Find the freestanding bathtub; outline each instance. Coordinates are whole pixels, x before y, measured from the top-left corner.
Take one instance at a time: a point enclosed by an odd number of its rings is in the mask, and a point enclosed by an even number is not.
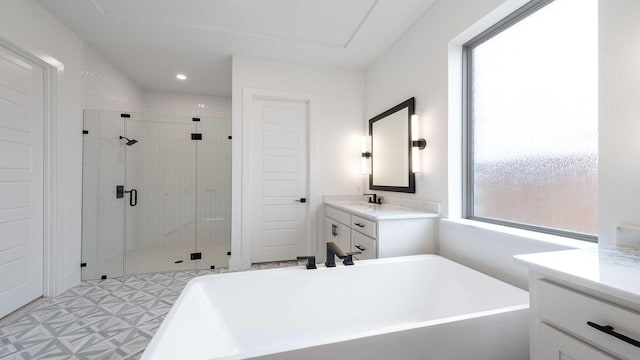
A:
[[[304,266],[267,270],[209,275],[196,278],[187,285],[142,356],[142,360],[185,359],[363,359],[384,359],[509,360],[528,359],[528,293],[520,289],[441,257],[433,255],[415,256],[359,261],[354,266],[330,268],[319,265],[317,270],[306,270]]]

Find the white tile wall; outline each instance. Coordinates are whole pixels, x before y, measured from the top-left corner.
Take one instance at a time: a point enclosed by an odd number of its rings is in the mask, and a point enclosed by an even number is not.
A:
[[[84,109],[138,112],[142,110],[142,89],[134,83],[87,44],[83,44],[82,53],[82,63],[81,74],[83,90],[83,99]]]
[[[143,112],[147,113],[160,114],[185,115],[190,117],[203,116],[209,116],[217,118],[231,118],[231,97],[214,96],[194,94],[145,91],[143,93]]]
[[[230,251],[231,173],[231,140],[227,138],[231,133],[231,98],[225,97],[144,91],[143,113],[134,115],[126,124],[127,136],[137,139],[139,143],[127,148],[127,183],[139,190],[139,204],[136,208],[127,207],[127,254],[139,254],[141,250],[154,251],[172,249],[176,252],[176,260],[189,260],[184,257],[195,250],[202,251],[205,259],[210,258],[210,251],[223,252],[225,256],[216,256],[215,266],[226,266],[226,251]],[[203,133],[203,141],[190,140],[193,132]],[[200,122],[191,121],[193,117],[200,117]],[[213,260],[207,260],[206,267],[213,264]],[[134,268],[136,264],[129,264],[126,268]]]

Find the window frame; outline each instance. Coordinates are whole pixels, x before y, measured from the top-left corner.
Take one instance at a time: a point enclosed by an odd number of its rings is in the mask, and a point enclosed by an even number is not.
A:
[[[474,162],[473,149],[473,94],[472,77],[473,49],[496,36],[556,0],[532,0],[462,45],[462,81],[463,85],[462,104],[463,119],[462,124],[463,147],[462,152],[462,216],[466,219],[537,232],[598,243],[598,236],[584,233],[575,232],[553,228],[479,216],[474,215],[474,175],[473,166]]]

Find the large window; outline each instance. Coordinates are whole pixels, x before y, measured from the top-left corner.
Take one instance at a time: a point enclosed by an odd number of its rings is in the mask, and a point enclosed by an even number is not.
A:
[[[597,181],[598,143],[598,101],[597,0],[557,0],[553,1],[533,1],[465,45],[466,72],[466,185],[465,206],[467,218],[590,240],[596,240],[598,211]]]

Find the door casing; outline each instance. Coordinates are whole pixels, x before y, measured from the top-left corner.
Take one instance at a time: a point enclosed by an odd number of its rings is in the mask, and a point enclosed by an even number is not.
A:
[[[57,182],[57,165],[56,156],[57,140],[56,136],[57,130],[57,94],[56,90],[57,84],[57,72],[64,65],[53,58],[45,55],[40,57],[26,50],[4,38],[0,36],[0,45],[33,62],[43,68],[43,167],[43,287],[43,296],[53,296],[59,294],[58,274],[56,260],[56,254],[59,249],[59,240],[56,235],[57,227],[57,200],[56,196]]]

